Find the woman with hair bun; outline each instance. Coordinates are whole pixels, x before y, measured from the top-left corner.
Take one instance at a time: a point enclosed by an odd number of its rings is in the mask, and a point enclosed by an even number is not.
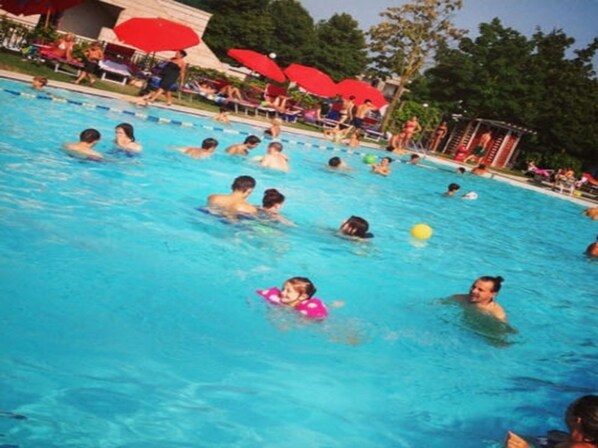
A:
[[[285,200],[285,196],[276,189],[268,189],[264,191],[264,195],[262,201],[262,206],[260,210],[268,219],[273,219],[285,224],[292,225],[293,223],[282,216],[280,212]]]
[[[468,294],[453,295],[453,299],[464,305],[471,307],[484,314],[486,314],[498,320],[506,323],[507,319],[506,314],[502,306],[497,303],[495,299],[501,288],[501,284],[505,280],[501,277],[483,276],[477,279],[472,285]]]

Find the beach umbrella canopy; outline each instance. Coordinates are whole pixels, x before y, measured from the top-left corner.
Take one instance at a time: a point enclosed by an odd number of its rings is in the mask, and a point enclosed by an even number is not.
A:
[[[285,75],[278,65],[271,59],[267,56],[252,50],[240,49],[229,49],[227,55],[248,68],[266,77],[278,82],[284,82],[286,79]]]
[[[358,105],[362,104],[366,99],[370,99],[374,106],[379,109],[387,105],[387,101],[386,100],[380,91],[369,84],[362,81],[351,79],[347,79],[337,83],[337,93],[347,100],[351,96],[355,96],[355,104]]]
[[[335,82],[325,73],[313,67],[306,66],[299,64],[292,64],[283,71],[289,79],[305,90],[316,95],[327,98],[333,97],[337,95],[337,88]]]
[[[152,52],[184,49],[200,44],[200,39],[196,32],[190,27],[182,24],[165,19],[159,18],[132,18],[121,23],[114,28],[114,32],[120,41],[146,52]]]
[[[14,15],[26,15],[46,14],[48,15],[57,13],[78,5],[84,2],[86,0],[0,0],[0,8]]]

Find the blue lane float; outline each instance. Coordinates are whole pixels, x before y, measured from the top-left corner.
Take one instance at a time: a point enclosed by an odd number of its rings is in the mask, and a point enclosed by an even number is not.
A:
[[[0,91],[15,96],[20,96],[24,98],[35,99],[43,101],[50,101],[109,112],[135,117],[139,119],[156,123],[184,127],[195,128],[229,134],[244,136],[250,135],[250,132],[224,128],[181,121],[138,112],[133,110],[125,110],[103,105],[73,100],[47,95],[41,95],[30,93],[17,91],[5,88],[0,88]],[[350,155],[365,156],[370,155],[370,153],[355,151],[340,147],[328,146],[282,138],[281,142],[309,148],[313,148],[335,152],[341,151]]]

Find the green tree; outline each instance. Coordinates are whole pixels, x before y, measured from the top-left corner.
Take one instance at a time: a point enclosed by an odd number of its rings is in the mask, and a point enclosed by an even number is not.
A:
[[[459,39],[464,32],[454,27],[450,19],[454,11],[462,7],[462,0],[413,0],[409,3],[398,7],[390,7],[380,14],[385,20],[379,24],[372,27],[368,33],[370,40],[370,50],[374,55],[372,61],[374,74],[384,79],[393,76],[399,76],[399,86],[389,106],[381,127],[385,128],[399,99],[405,87],[420,71],[428,59],[433,56],[437,48],[451,39]]]
[[[347,78],[354,77],[364,72],[368,62],[366,47],[365,35],[351,15],[345,13],[333,15],[328,21],[321,21],[315,26],[316,44],[315,51],[307,58],[306,63],[314,66],[325,72],[338,81]]]
[[[293,63],[300,63],[305,61],[308,55],[314,52],[315,46],[314,24],[313,19],[304,7],[296,0],[275,0],[270,3],[267,12],[273,25],[272,30],[272,34],[267,52],[273,52],[277,54],[277,62],[281,67],[285,67]]]

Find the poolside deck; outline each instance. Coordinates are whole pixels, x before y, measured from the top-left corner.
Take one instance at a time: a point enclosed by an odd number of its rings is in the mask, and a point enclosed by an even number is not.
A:
[[[585,207],[595,207],[598,203],[598,197],[591,197],[587,196],[577,197],[553,191],[551,184],[532,182],[527,178],[493,172],[489,177],[516,186],[572,202]],[[51,86],[73,91],[134,103],[138,101],[138,97],[100,90],[96,88],[51,80]],[[155,103],[152,107],[181,112],[199,117],[212,117],[214,113],[198,109],[177,105],[167,106],[163,103]],[[269,123],[238,115],[230,115],[231,122],[241,123],[265,128],[269,127]],[[311,131],[283,126],[283,132],[288,133],[318,138],[322,138],[322,132]],[[468,166],[461,163],[428,154],[422,158],[428,158],[436,163],[454,168]],[[29,82],[33,78],[29,75],[0,70],[0,76],[9,79]],[[381,145],[365,142],[361,146],[368,149],[382,150]]]

